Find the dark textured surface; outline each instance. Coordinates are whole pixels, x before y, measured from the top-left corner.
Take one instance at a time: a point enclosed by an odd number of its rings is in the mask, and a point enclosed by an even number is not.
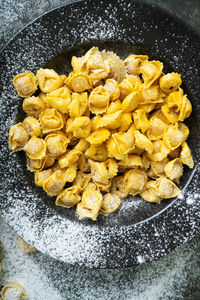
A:
[[[193,262],[192,264],[192,259],[189,265],[190,265],[191,268],[187,268],[187,273],[189,278],[190,275],[193,279],[192,283],[188,281],[187,283],[187,280],[184,284],[183,290],[181,292],[179,291],[182,295],[186,294],[185,298],[186,300],[186,297],[192,297],[196,294],[197,296],[197,291],[198,287],[196,281],[199,275],[199,274],[195,269],[195,273],[192,268],[193,264],[198,264],[199,260],[198,251],[199,247],[199,243],[197,238],[191,242],[189,243],[194,246],[195,240],[197,245],[196,247],[197,251],[193,258]],[[195,5],[195,1],[193,1],[194,3],[190,2],[185,5],[183,5],[183,1],[181,1],[182,5],[182,9],[178,0],[176,4],[177,8],[175,10],[173,7],[171,2],[171,5],[169,0],[168,7],[173,11],[177,13],[177,15],[181,16],[185,19],[186,13],[187,15],[187,21],[191,23],[196,29],[197,31],[199,24],[199,18],[194,18],[196,13],[198,17],[198,3],[200,2],[196,2],[196,7]],[[30,7],[25,7],[26,9],[24,11],[23,18],[20,18],[20,22],[17,24],[19,29],[23,23],[29,21],[30,13],[31,10]],[[10,14],[10,21],[13,22],[14,14],[14,13],[18,12],[21,16],[20,9],[22,10],[25,8],[21,5],[17,11],[16,4],[15,6],[13,6],[14,2],[11,2],[6,4],[10,6],[8,7],[15,7],[13,14]],[[153,264],[146,265],[146,269],[152,270],[152,268],[161,268],[162,262],[162,261],[159,262],[161,263],[157,262]],[[7,28],[6,30],[7,22],[3,23],[6,24],[5,28],[2,27],[4,31],[3,39],[3,43],[9,36]],[[170,259],[170,255],[169,257],[163,260],[164,262],[168,261],[169,265],[173,266],[173,261],[175,253],[171,255],[171,261]],[[34,13],[37,11],[36,6],[40,7],[38,10],[38,12],[42,5],[41,1],[40,4],[35,1],[33,7]],[[187,257],[187,251],[183,250],[179,249],[181,250],[176,251],[176,255],[186,255]],[[9,13],[6,14],[4,10],[3,18],[0,18],[2,22],[2,19],[6,19],[8,17]],[[45,7],[43,11],[48,7],[49,9],[49,2],[44,2]],[[133,276],[134,272],[133,268],[129,275]],[[17,26],[13,26],[12,30],[16,30]],[[14,31],[10,31],[10,35],[11,35],[15,32]],[[166,0],[163,6],[165,7],[167,4]],[[183,299],[181,295],[180,293],[180,295],[179,299]],[[29,4],[27,0],[25,6]],[[157,5],[161,1],[156,1]],[[53,4],[54,6],[58,3],[54,2]],[[188,247],[186,244],[187,250],[188,250],[189,245]],[[126,274],[126,270],[125,272],[121,274]],[[20,3],[19,1],[17,5],[21,4]],[[25,17],[26,13],[27,15],[25,19]],[[194,299],[192,298],[187,298],[189,299]],[[170,298],[173,299],[177,299],[175,298]],[[33,15],[31,15],[32,19]],[[93,295],[95,295],[94,293],[93,291]],[[100,294],[98,294],[99,298]],[[158,299],[160,298],[156,298],[154,299]],[[6,3],[7,1],[3,2]],[[39,15],[41,12],[40,10]],[[111,273],[109,274],[112,274],[112,270]],[[181,7],[182,11],[180,9]],[[125,278],[122,279],[125,280]],[[89,282],[86,283],[89,284]],[[25,21],[23,20],[26,19]],[[94,298],[89,298],[92,299]],[[138,298],[133,298],[136,299]],[[164,298],[167,299],[169,298]]]

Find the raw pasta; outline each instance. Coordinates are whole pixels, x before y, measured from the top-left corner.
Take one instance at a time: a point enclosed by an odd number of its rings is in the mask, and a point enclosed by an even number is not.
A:
[[[138,194],[147,202],[160,203],[160,201],[178,196],[181,192],[177,185],[183,173],[183,165],[193,169],[194,163],[190,149],[186,141],[189,135],[189,128],[182,122],[191,115],[192,105],[181,87],[182,82],[181,75],[177,73],[163,73],[163,63],[159,61],[151,61],[148,56],[131,54],[123,62],[114,52],[100,51],[97,47],[93,47],[82,57],[72,57],[72,72],[67,75],[60,75],[51,69],[39,69],[36,76],[30,72],[23,73],[15,76],[13,82],[19,96],[24,97],[23,109],[28,116],[21,122],[10,127],[9,144],[13,152],[22,150],[26,153],[29,170],[35,173],[35,184],[43,189],[49,196],[56,197],[56,205],[68,208],[76,206],[77,215],[81,218],[97,219],[99,213],[110,214],[117,210],[122,200],[130,194],[134,196]],[[18,242],[20,249],[22,243],[19,237]]]

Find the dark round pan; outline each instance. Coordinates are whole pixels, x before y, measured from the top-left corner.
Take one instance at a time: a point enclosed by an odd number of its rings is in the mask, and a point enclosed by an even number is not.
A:
[[[191,29],[179,20],[160,9],[140,2],[124,0],[107,1],[91,0],[81,1],[55,9],[37,19],[22,30],[6,45],[1,54],[1,72],[0,76],[1,96],[0,128],[1,152],[1,199],[0,203],[1,215],[8,224],[23,238],[42,252],[67,263],[99,268],[118,268],[137,265],[143,262],[151,261],[165,255],[193,237],[200,231],[200,199],[199,168],[198,161],[200,153],[200,121],[199,106],[200,84],[200,37]],[[116,52],[121,57],[126,57],[129,53],[147,54],[152,59],[158,59],[164,62],[165,72],[174,71],[182,74],[183,83],[182,87],[187,94],[193,105],[193,113],[186,122],[191,131],[189,142],[195,162],[194,170],[185,169],[180,183],[183,193],[176,199],[164,200],[159,204],[151,204],[146,202],[138,197],[129,197],[122,201],[121,207],[116,213],[106,216],[101,215],[96,222],[85,220],[80,221],[75,214],[75,209],[67,209],[55,206],[55,199],[50,198],[39,188],[35,186],[33,175],[27,169],[24,153],[11,153],[8,144],[8,132],[11,124],[21,121],[24,117],[22,110],[22,99],[18,97],[12,83],[12,79],[16,74],[26,71],[36,72],[40,67],[53,68],[61,74],[70,72],[71,55],[81,55],[94,45],[100,48]]]

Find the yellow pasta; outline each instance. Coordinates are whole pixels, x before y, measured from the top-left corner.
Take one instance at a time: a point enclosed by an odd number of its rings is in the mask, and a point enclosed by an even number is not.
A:
[[[69,113],[71,118],[79,117],[83,115],[85,112],[88,106],[88,96],[87,92],[85,92],[80,94],[78,93],[72,93],[72,98],[71,103],[69,107]]]
[[[140,195],[145,201],[153,203],[160,203],[161,199],[162,198],[158,197],[157,192],[156,181],[151,180],[147,182],[144,187],[141,193],[140,194]]]
[[[56,170],[58,171],[53,172],[53,174],[46,178],[43,182],[43,188],[46,193],[50,196],[56,196],[61,192],[64,187],[66,182],[65,177],[61,170]]]
[[[166,175],[169,179],[178,183],[181,176],[182,176],[183,172],[183,168],[181,160],[179,158],[175,158],[177,159],[172,160],[165,165],[164,167],[164,171]]]
[[[80,202],[81,198],[79,194],[80,190],[78,186],[74,185],[73,186],[66,189],[65,189],[57,195],[56,200],[56,205],[64,207],[69,208],[74,206]]]
[[[100,212],[104,213],[105,214],[110,214],[117,210],[120,204],[120,200],[119,196],[115,194],[107,193],[107,194],[103,196]]]
[[[109,137],[110,135],[110,131],[108,129],[102,128],[100,128],[96,130],[91,133],[86,139],[89,143],[93,145],[97,145],[101,144],[106,141]]]
[[[58,162],[61,168],[65,168],[71,165],[72,164],[74,164],[79,158],[82,153],[80,150],[76,149],[71,149],[73,150],[69,150],[69,151],[62,155],[58,158]]]
[[[105,143],[101,143],[103,144],[97,145],[91,144],[89,148],[86,150],[85,155],[88,158],[92,159],[92,160],[101,162],[105,161],[108,157],[108,151],[106,146]]]
[[[144,84],[145,88],[147,88],[155,82],[160,76],[162,72],[163,66],[163,64],[159,61],[145,61],[144,63],[143,61],[141,68],[140,66],[140,70],[142,74],[144,80]]]
[[[67,79],[65,82],[74,92],[80,93],[85,91],[88,90],[92,89],[92,83],[90,77],[85,73],[81,72],[79,73],[71,74]]]
[[[60,112],[64,114],[69,112],[70,105],[73,97],[73,93],[71,97],[70,89],[69,88],[65,86],[66,87],[62,87],[51,92],[45,97],[45,101],[49,106],[49,107],[57,109]]]
[[[25,98],[23,102],[23,110],[28,114],[26,115],[32,116],[38,118],[40,116],[41,112],[45,110],[47,107],[47,105],[41,98],[33,96],[31,97]]]
[[[47,147],[47,155],[55,157],[57,157],[61,155],[66,152],[67,147],[69,142],[69,139],[63,135],[54,133],[56,134],[50,134],[46,136],[45,140]]]
[[[41,91],[45,93],[49,93],[61,87],[62,83],[62,82],[59,75],[52,69],[41,69],[43,68],[39,69],[36,75],[36,76],[38,80],[39,86]]]
[[[105,112],[106,112],[107,109],[109,104],[110,99],[110,95],[107,89],[102,86],[101,86],[94,88],[89,97],[89,108],[92,113],[97,114],[101,114]]]
[[[181,190],[169,179],[165,177],[160,177],[160,178],[156,180],[156,192],[157,196],[161,198],[166,199],[172,198],[178,196],[181,192]]]
[[[124,178],[124,182],[126,190],[133,196],[139,193],[143,190],[144,186],[147,181],[147,176],[145,172],[141,170],[137,169],[132,169],[125,174]]]
[[[26,144],[23,149],[26,153],[29,158],[32,159],[41,159],[45,157],[47,148],[46,142],[42,139],[34,136],[30,138],[30,139]]]
[[[11,282],[6,285],[6,287],[5,285],[1,291],[2,300],[11,300],[11,296],[13,300],[13,296],[11,295],[14,295],[15,299],[20,300],[24,299],[28,299],[28,298],[23,287],[18,283],[14,282]]]
[[[87,189],[83,192],[81,201],[82,202],[78,203],[76,211],[80,218],[89,218],[95,221],[97,219],[98,213],[101,207],[102,201],[102,195],[99,191],[92,189]]]
[[[50,108],[52,109],[47,109],[40,114],[39,118],[43,133],[46,134],[54,132],[63,128],[64,124],[63,115],[54,108]]]
[[[35,173],[35,184],[40,187],[43,187],[43,181],[51,175],[53,174],[51,173],[53,173],[51,169],[45,169],[47,170],[37,171]]]
[[[194,168],[194,163],[190,149],[187,143],[185,142],[183,142],[181,146],[182,150],[181,148],[180,156],[181,162],[186,165],[190,168]]]
[[[36,249],[32,247],[20,237],[18,237],[17,240],[17,245],[18,249],[22,251],[24,253],[32,253],[36,251]]]
[[[159,81],[160,87],[164,93],[168,94],[172,92],[177,90],[182,83],[181,77],[180,74],[172,72],[173,73],[169,73],[161,77]]]
[[[110,96],[110,100],[113,101],[117,100],[120,96],[120,89],[118,84],[116,80],[114,79],[107,79],[105,83],[104,88],[109,92]]]
[[[91,122],[90,118],[83,116],[79,117],[75,117],[71,125],[72,129],[73,136],[77,138],[83,138],[88,137],[91,131]]]
[[[163,74],[163,63],[159,61],[150,61],[147,55],[130,54],[123,62],[114,52],[101,51],[96,47],[92,47],[84,56],[78,57],[73,56],[71,62],[73,70],[68,74],[59,75],[53,69],[39,69],[36,76],[30,72],[25,72],[14,77],[13,82],[18,94],[23,97],[23,109],[27,115],[25,119],[19,123],[11,126],[9,133],[9,145],[13,152],[23,150],[27,157],[27,165],[29,170],[35,173],[35,184],[43,189],[49,196],[56,197],[56,205],[68,208],[76,206],[77,215],[81,218],[97,219],[99,213],[108,214],[112,213],[120,207],[120,201],[130,195],[134,196],[138,194],[147,202],[158,203],[164,199],[172,198],[179,195],[180,190],[176,185],[183,174],[183,163],[191,169],[195,166],[189,146],[186,142],[189,135],[189,128],[182,122],[189,117],[192,111],[192,104],[181,87],[182,82],[181,75],[175,72]]]
[[[149,123],[146,113],[143,109],[137,109],[133,114],[133,118],[136,129],[141,130],[143,134],[149,127]]]
[[[126,67],[129,74],[137,75],[141,74],[141,72],[140,68],[142,63],[146,61],[148,61],[148,56],[144,55],[131,55],[127,57],[124,61]]]
[[[26,118],[25,118],[23,122],[25,124],[28,131],[31,136],[35,136],[39,137],[42,136],[42,132],[41,127],[39,121],[35,118],[30,116]]]
[[[37,89],[38,83],[38,81],[34,74],[31,72],[25,72],[14,77],[13,82],[19,96],[24,97],[29,97],[33,95]]]
[[[9,131],[9,145],[11,149],[13,152],[17,151],[21,151],[24,147],[28,141],[29,139],[29,135],[28,131],[26,127],[23,123],[19,123],[12,126],[11,127]]]
[[[124,112],[129,112],[133,111],[138,107],[139,101],[139,95],[137,91],[134,91],[132,92],[126,96],[122,103],[121,108]]]

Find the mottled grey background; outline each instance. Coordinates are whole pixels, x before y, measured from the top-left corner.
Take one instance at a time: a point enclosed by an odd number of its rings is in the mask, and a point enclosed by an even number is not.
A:
[[[3,246],[0,252],[0,261],[3,265],[3,272],[0,271],[0,287],[10,281],[16,281],[22,284],[25,288],[30,300],[48,300],[85,299],[131,300],[177,300],[182,299],[200,300],[200,235],[166,257],[148,264],[144,264],[138,267],[121,270],[94,270],[84,269],[77,267],[71,267],[63,263],[54,260],[38,252],[28,255],[21,254],[16,248],[16,234],[0,219],[0,240]],[[52,0],[0,0],[0,47],[3,47],[8,40],[19,30],[28,23],[45,12],[60,5],[71,2],[72,1]],[[165,9],[181,18],[200,33],[200,0],[144,0],[149,3],[152,3]]]

